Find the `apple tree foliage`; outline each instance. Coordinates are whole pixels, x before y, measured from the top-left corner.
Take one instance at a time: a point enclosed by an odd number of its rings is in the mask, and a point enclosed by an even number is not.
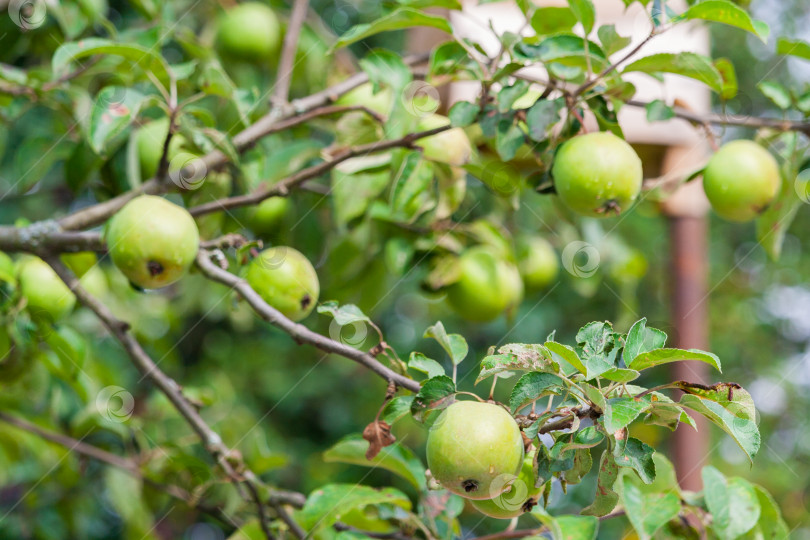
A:
[[[777,259],[787,230],[808,196],[805,156],[809,94],[768,80],[758,88],[786,117],[700,116],[671,102],[638,102],[626,74],[679,75],[704,83],[722,103],[735,97],[738,85],[732,62],[688,52],[647,54],[643,45],[676,25],[716,23],[776,44],[778,53],[810,61],[810,44],[769,35],[769,27],[729,0],[703,0],[676,12],[663,0],[623,1],[645,8],[651,31],[633,43],[612,25],[596,26],[593,0],[569,0],[567,7],[538,7],[526,0],[513,2],[525,18],[525,34],[491,32],[500,46],[494,57],[429,8],[461,10],[457,0],[400,0],[382,3],[377,17],[331,35],[307,2],[273,3],[280,33],[245,47],[251,58],[236,58],[217,33],[216,22],[233,2],[79,0],[7,4],[9,17],[0,28],[0,164],[15,211],[0,231],[3,331],[0,451],[9,471],[3,472],[3,536],[26,538],[158,538],[217,533],[233,538],[454,538],[464,534],[465,501],[434,482],[417,448],[396,432],[409,417],[428,429],[441,410],[461,399],[492,399],[510,411],[534,453],[532,477],[540,497],[508,537],[595,538],[617,521],[643,538],[786,538],[790,533],[772,496],[758,484],[704,467],[702,493],[680,490],[671,463],[632,432],[645,424],[673,429],[702,415],[734,441],[752,462],[762,444],[752,397],[737,382],[647,384],[647,370],[676,361],[699,361],[720,370],[720,359],[711,352],[666,348],[666,334],[643,320],[587,323],[568,340],[540,328],[528,343],[509,343],[507,334],[479,358],[469,344],[477,332],[451,333],[438,321],[425,331],[433,352],[395,350],[388,337],[396,328],[376,323],[366,307],[397,293],[395,283],[416,274],[424,289],[423,304],[445,290],[461,317],[476,321],[514,315],[528,286],[524,248],[540,241],[514,224],[515,211],[527,197],[545,196],[573,254],[562,261],[586,286],[592,269],[573,259],[595,226],[556,203],[552,163],[560,146],[585,130],[584,119],[593,116],[600,130],[624,137],[616,116],[621,107],[643,107],[651,124],[680,116],[701,128],[711,124],[748,126],[779,161],[782,188],[756,220],[757,241]],[[388,472],[388,485],[353,482],[284,468],[284,458],[268,449],[261,416],[244,412],[264,384],[284,387],[272,400],[281,404],[291,392],[304,409],[307,396],[340,415],[355,374],[316,356],[299,379],[271,366],[292,341],[347,359],[380,376],[388,387],[353,387],[378,413],[363,419],[365,430],[312,450],[311,461],[358,465]],[[194,215],[201,239],[195,269],[170,288],[155,292],[136,290],[108,260],[102,228],[131,198],[144,194],[165,196]],[[288,242],[310,257],[327,294],[299,325],[241,278],[261,248]],[[224,343],[221,329],[246,336],[255,323],[253,313],[270,324],[271,341],[236,340],[206,381],[193,373],[197,356]],[[447,36],[424,57],[400,55],[397,32],[427,26]],[[630,290],[644,271],[634,249],[615,237],[609,267]],[[457,102],[438,118],[438,89],[459,80],[481,89],[476,100]],[[701,177],[697,170],[680,178],[645,183],[639,206],[651,208],[679,185]],[[548,499],[588,480],[596,487],[585,504],[551,512]],[[478,245],[490,288],[480,288],[462,255]],[[64,489],[55,495],[36,488],[56,473]],[[468,364],[480,364],[474,386],[457,375]],[[545,68],[543,81],[522,75],[529,65]],[[373,347],[343,334],[372,333]],[[317,367],[318,382],[299,385]],[[310,432],[301,431],[298,444],[306,447]],[[254,366],[242,374],[234,362]]]

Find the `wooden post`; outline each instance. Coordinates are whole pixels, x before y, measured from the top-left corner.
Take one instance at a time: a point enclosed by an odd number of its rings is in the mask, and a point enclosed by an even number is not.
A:
[[[697,180],[684,186],[666,201],[663,208],[669,219],[672,284],[672,322],[676,332],[675,347],[708,349],[708,237],[709,229],[707,215],[709,206],[702,189],[701,182]],[[672,457],[679,482],[682,488],[695,491],[702,490],[701,470],[706,461],[709,450],[709,425],[701,415],[694,415],[698,430],[682,423],[676,430],[673,439]],[[662,165],[662,174],[692,168],[699,164],[705,150],[701,147],[697,148],[671,147],[665,155]],[[708,380],[708,366],[700,362],[680,362],[672,365],[671,372],[673,379],[704,383]]]

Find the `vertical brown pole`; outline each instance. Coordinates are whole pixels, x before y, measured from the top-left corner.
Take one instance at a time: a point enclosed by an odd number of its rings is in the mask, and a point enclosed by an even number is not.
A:
[[[691,348],[708,349],[708,316],[705,296],[707,291],[708,257],[707,241],[708,225],[706,217],[674,216],[669,219],[673,276],[672,303],[673,323],[677,331],[677,348]],[[700,415],[697,431],[684,423],[679,426],[674,435],[673,457],[679,482],[684,489],[696,491],[702,489],[700,473],[707,457],[709,440],[708,425]],[[709,366],[700,362],[678,362],[671,367],[674,380],[685,380],[691,382],[707,382]]]
[[[681,188],[667,202],[664,207],[669,219],[672,284],[672,322],[676,332],[674,347],[682,348],[708,349],[708,237],[709,229],[706,214],[709,207],[698,180]],[[674,433],[672,455],[678,479],[682,488],[695,491],[702,490],[701,472],[709,451],[709,427],[701,415],[694,415],[698,430],[682,423]],[[674,168],[692,167],[704,154],[683,148],[669,148],[662,164],[662,173],[671,172]],[[708,366],[700,362],[680,362],[672,365],[671,373],[674,380],[705,383],[708,378]]]

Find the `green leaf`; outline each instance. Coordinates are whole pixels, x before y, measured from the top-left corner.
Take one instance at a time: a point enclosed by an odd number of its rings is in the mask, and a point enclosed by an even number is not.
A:
[[[687,350],[670,348],[663,348],[641,353],[632,360],[628,365],[629,368],[639,371],[652,367],[672,362],[689,360],[700,361],[711,365],[719,371],[722,371],[719,359],[717,356],[711,353],[694,349]]]
[[[529,82],[522,80],[518,80],[515,84],[503,87],[498,93],[497,100],[498,111],[502,113],[506,113],[513,109],[513,103],[526,93],[529,87]]]
[[[666,333],[657,329],[646,327],[647,318],[642,318],[631,326],[626,338],[623,356],[626,365],[631,365],[634,359],[640,354],[664,347],[667,337]]]
[[[734,389],[731,401],[727,392],[706,392],[703,397],[691,394],[686,394],[681,397],[679,404],[703,415],[713,423],[730,435],[745,452],[751,461],[759,450],[761,442],[760,434],[756,422],[756,412],[752,398],[744,389]]]
[[[757,493],[752,484],[741,478],[732,478],[728,479],[714,467],[705,466],[701,474],[704,486],[704,498],[707,506],[712,516],[712,529],[719,538],[726,540],[732,540],[751,530],[756,524],[759,519],[761,510]]]
[[[681,508],[680,500],[677,494],[672,492],[653,493],[645,492],[637,479],[629,475],[622,475],[618,485],[619,493],[628,518],[641,539],[646,540],[652,538],[656,531],[672,519],[678,516]]]
[[[461,75],[466,71],[471,76],[476,78],[482,76],[480,72],[481,68],[470,56],[466,48],[456,41],[447,41],[436,46],[431,53],[429,63],[429,74],[431,78],[446,75]]]
[[[747,31],[759,37],[763,43],[767,43],[770,30],[767,24],[761,21],[753,20],[746,11],[728,0],[705,0],[692,6],[674,20],[691,20],[698,19],[727,24]]]
[[[125,524],[125,529],[128,536],[145,540],[152,540],[157,538],[152,531],[155,526],[152,514],[143,497],[142,481],[129,473],[122,470],[111,467],[104,470],[104,491],[105,497],[114,510]]]
[[[550,371],[555,373],[559,372],[559,365],[552,360],[551,354],[543,345],[521,344],[509,344],[498,348],[498,354],[490,354],[481,361],[481,370],[476,380],[476,384],[489,377],[507,371],[520,370],[543,371]]]
[[[636,379],[640,376],[639,372],[635,370],[623,368],[613,368],[600,375],[603,378],[612,381],[624,383],[630,382]]]
[[[777,54],[794,56],[800,58],[810,61],[810,43],[802,40],[793,40],[786,38],[779,38],[777,41],[777,45],[776,50]]]
[[[338,462],[368,467],[385,469],[403,478],[413,485],[418,490],[423,490],[425,483],[425,469],[417,457],[407,448],[396,443],[383,448],[380,453],[371,460],[366,459],[366,452],[370,443],[357,433],[346,437],[324,452],[323,456],[324,462]]]
[[[595,20],[595,9],[591,0],[568,0],[569,6],[579,22],[582,23],[586,35],[592,31]]]
[[[317,312],[321,314],[326,314],[332,316],[338,324],[342,326],[358,322],[371,322],[370,318],[356,305],[350,304],[339,305],[338,301],[327,301],[317,305]]]
[[[459,101],[452,106],[448,113],[448,116],[451,122],[454,127],[464,127],[470,125],[475,122],[480,111],[479,107],[472,103],[464,101]]]
[[[586,474],[591,470],[593,463],[589,448],[577,448],[573,450],[573,466],[568,470],[563,473],[562,478],[567,484],[578,484]]]
[[[399,92],[413,80],[412,73],[400,56],[391,51],[383,49],[373,49],[360,60],[359,63],[363,71],[367,73],[372,84],[375,90],[385,86],[393,89],[395,93]]]
[[[100,38],[87,38],[79,41],[62,44],[55,52],[52,59],[53,80],[55,80],[69,72],[71,62],[90,56],[103,54],[123,57],[130,62],[130,67],[137,67],[146,72],[151,73],[162,83],[166,84],[170,80],[169,67],[164,60],[158,53],[159,48],[147,48],[139,45],[120,43]]]
[[[621,467],[626,467],[635,470],[639,477],[644,483],[649,484],[654,481],[656,473],[653,457],[655,450],[648,445],[637,439],[629,437],[624,445],[617,445],[614,449],[614,457],[617,465]]]
[[[568,7],[540,7],[535,10],[530,23],[537,35],[541,36],[551,34],[556,34],[562,32],[570,32],[577,22],[577,18],[573,11]]]
[[[458,365],[467,355],[469,351],[469,347],[464,337],[459,334],[447,334],[442,323],[439,321],[425,331],[423,338],[434,338],[449,355],[454,365]]]
[[[621,349],[618,342],[619,334],[615,333],[612,326],[609,322],[597,322],[587,324],[579,330],[576,336],[576,341],[578,345],[577,353],[586,369],[586,380],[592,379],[615,368],[618,354]]]
[[[435,360],[429,358],[419,352],[412,352],[408,362],[408,367],[426,374],[429,379],[438,376],[445,375],[445,371],[441,364]]]
[[[596,494],[593,503],[582,510],[581,514],[596,516],[604,516],[610,513],[615,507],[619,498],[613,487],[619,474],[619,470],[612,452],[608,447],[602,454],[597,480]]]
[[[517,122],[512,119],[504,118],[498,124],[496,136],[496,150],[503,161],[510,161],[515,157],[517,150],[525,143],[525,135]]]
[[[417,421],[424,422],[427,418],[430,411],[447,407],[452,403],[452,399],[456,391],[455,385],[452,379],[444,374],[424,381],[420,390],[414,398],[411,407],[411,413]]]
[[[727,58],[719,58],[714,60],[714,65],[720,74],[723,80],[723,88],[720,94],[720,97],[725,100],[729,100],[736,96],[738,92],[738,84],[735,67]]]
[[[590,516],[562,515],[555,518],[556,523],[559,530],[559,540],[596,540],[599,527],[599,521],[596,517]]]
[[[659,392],[650,392],[650,407],[645,418],[645,422],[649,424],[660,425],[668,428],[674,431],[681,422],[685,423],[696,429],[697,426],[691,416],[687,414],[683,408],[666,395]]]
[[[448,34],[452,34],[452,28],[446,18],[431,15],[415,9],[406,7],[397,9],[373,22],[356,25],[343,34],[332,47],[332,51],[341,48],[376,34],[384,32],[420,26],[432,27],[440,30]]]
[[[389,424],[392,424],[401,418],[410,413],[414,396],[397,396],[388,402],[383,410],[382,416],[382,420]]]
[[[723,78],[709,58],[695,53],[686,52],[678,53],[660,53],[641,58],[624,67],[623,73],[634,72],[641,72],[653,75],[664,73],[671,73],[695,79],[705,84],[718,93],[722,93],[724,84]]]
[[[650,408],[650,400],[638,399],[631,397],[618,397],[607,400],[607,406],[600,420],[604,425],[607,432],[611,434],[627,426],[631,423],[643,412]]]
[[[332,169],[331,178],[331,185],[332,201],[335,209],[334,216],[337,226],[344,226],[352,220],[365,214],[371,202],[381,195],[385,190],[390,180],[390,171],[386,168],[378,168],[374,170],[358,172],[346,172],[341,166],[348,162],[344,162]]]
[[[515,385],[511,393],[509,401],[510,406],[513,412],[516,412],[523,407],[541,397],[549,395],[562,395],[566,390],[564,382],[559,376],[553,374],[540,372],[531,372],[522,376]]]
[[[308,496],[305,506],[296,514],[296,518],[304,529],[311,533],[330,527],[349,511],[370,505],[391,504],[406,510],[411,510],[411,504],[407,496],[398,490],[391,488],[377,489],[362,485],[352,484],[327,484],[314,491]]]
[[[631,38],[621,36],[616,32],[615,25],[611,24],[600,26],[597,31],[597,35],[601,44],[605,54],[609,56],[627,47],[631,42]]]
[[[757,84],[757,88],[773,103],[779,108],[783,110],[786,110],[790,108],[792,104],[792,100],[789,91],[782,85],[775,81],[763,81]]]
[[[647,121],[651,123],[661,121],[665,121],[675,117],[674,109],[668,105],[662,100],[657,99],[647,104],[646,109],[646,113]]]
[[[557,63],[567,66],[587,68],[588,64],[586,58],[590,61],[592,69],[603,69],[607,64],[607,58],[599,45],[589,40],[587,53],[585,49],[585,40],[581,37],[574,34],[559,34],[544,39],[537,44],[519,43],[515,48],[515,54],[518,59],[529,61],[538,61],[546,63]]]
[[[782,539],[790,537],[790,530],[784,521],[779,508],[773,498],[765,489],[758,485],[754,484],[753,487],[756,492],[761,511],[758,523],[753,529],[742,537],[747,540],[764,539]]]
[[[117,86],[109,86],[102,89],[96,97],[91,114],[88,137],[90,145],[97,154],[103,154],[108,148],[108,144],[117,139],[131,124],[145,104],[154,98],[134,89]]]
[[[529,136],[533,141],[541,142],[547,139],[550,128],[560,121],[560,112],[565,108],[563,98],[558,98],[553,100],[542,100],[538,101],[527,110],[526,117],[526,121],[529,132]]]
[[[390,203],[395,218],[410,222],[416,219],[435,204],[430,187],[434,178],[434,169],[433,164],[426,160],[422,159],[421,153],[413,151],[407,154],[400,167],[393,175]]]
[[[570,346],[553,341],[547,341],[544,345],[548,350],[559,357],[559,359],[565,362],[573,367],[583,374],[587,374],[587,369],[579,357],[576,351]]]

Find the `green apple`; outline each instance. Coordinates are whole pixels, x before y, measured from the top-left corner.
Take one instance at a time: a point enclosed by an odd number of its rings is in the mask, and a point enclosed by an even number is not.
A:
[[[526,289],[536,290],[549,286],[558,276],[560,263],[559,258],[551,244],[544,238],[537,236],[520,238],[517,243],[517,249],[518,267]]]
[[[154,177],[158,170],[169,128],[169,119],[165,117],[147,123],[139,128],[135,136],[135,141],[142,180]],[[175,133],[169,144],[169,151],[167,157],[170,161],[181,152],[188,141],[180,134]]]
[[[291,204],[288,198],[284,197],[271,197],[262,201],[249,212],[248,224],[251,230],[260,235],[266,235],[276,231],[290,210]]]
[[[60,256],[61,260],[76,276],[80,278],[86,274],[89,270],[97,264],[97,257],[95,253],[87,251],[88,252],[67,253]]]
[[[460,401],[451,405],[442,412],[431,427],[427,439],[427,461],[432,475],[445,489],[469,499],[492,499],[509,488],[508,482],[503,482],[504,478],[512,478],[519,473],[524,459],[524,444],[518,427],[511,415],[498,405],[473,401]]]
[[[379,91],[375,93],[372,83],[367,82],[360,85],[338,98],[335,102],[336,105],[345,106],[363,106],[381,115],[386,117],[390,114],[393,103],[393,95],[390,87],[381,87]]]
[[[471,501],[472,506],[480,512],[488,516],[501,519],[510,519],[517,517],[530,510],[536,503],[541,488],[535,487],[535,477],[533,465],[534,451],[525,456],[521,469],[518,475],[509,481],[509,489],[492,499]]]
[[[109,221],[104,235],[112,261],[131,282],[137,286],[146,289],[163,287],[175,282],[184,276],[195,259],[199,242],[199,233],[194,219],[185,209],[157,196],[145,195],[131,200]]]
[[[294,321],[300,321],[311,313],[317,302],[320,290],[319,280],[315,269],[305,256],[291,247],[279,246],[265,249],[249,264],[246,276],[248,284],[270,305],[278,310],[285,316]]]
[[[79,279],[80,284],[88,293],[97,298],[105,296],[109,289],[106,276],[103,270],[97,265],[89,268]]]
[[[16,272],[15,263],[9,255],[3,252],[0,252],[0,284],[9,284],[12,288],[16,283]]]
[[[26,300],[27,309],[34,318],[42,317],[52,321],[56,321],[68,315],[74,308],[76,299],[73,293],[69,288],[55,272],[47,262],[35,257],[28,257],[20,261],[17,273],[17,277],[21,294]]]
[[[272,9],[263,3],[255,2],[246,2],[230,9],[220,18],[217,33],[217,45],[223,53],[238,59],[253,62],[259,62],[273,59],[278,52],[281,41],[281,26],[277,17]]]
[[[470,320],[480,322],[492,320],[506,310],[519,304],[523,296],[523,285],[518,269],[510,262],[503,260],[495,250],[488,246],[475,246],[465,251],[459,258],[459,278],[446,289],[449,303],[459,315]]]
[[[629,246],[618,251],[617,255],[611,260],[609,274],[612,279],[619,283],[636,283],[646,275],[648,267],[648,263],[644,253],[637,249]]]
[[[416,145],[422,147],[424,157],[430,160],[455,166],[463,166],[469,161],[472,154],[472,147],[465,131],[461,128],[452,128],[443,132],[417,140]],[[426,131],[451,124],[449,118],[434,113],[421,119],[418,125],[419,131]]]
[[[632,147],[624,140],[609,132],[598,132],[578,136],[564,143],[557,152],[552,168],[555,189],[563,203],[576,212],[588,217],[603,217],[619,214],[629,208],[638,196],[641,190],[643,177],[641,161]]]
[[[736,140],[723,145],[711,158],[703,174],[703,184],[704,190],[715,212],[727,220],[741,222],[752,220],[765,210],[775,198],[781,187],[781,179],[778,164],[772,155],[760,145],[748,140]]]

